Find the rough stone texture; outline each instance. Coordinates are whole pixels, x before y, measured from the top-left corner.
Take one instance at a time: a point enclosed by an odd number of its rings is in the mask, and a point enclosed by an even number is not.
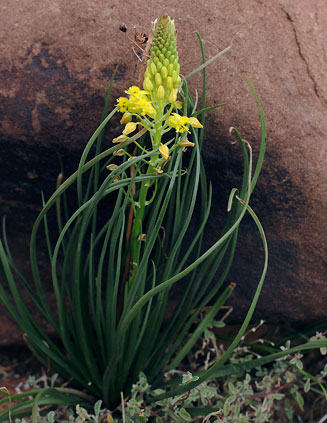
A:
[[[132,33],[134,24],[139,31],[148,31],[150,22],[165,11],[175,18],[182,71],[185,75],[200,64],[200,53],[194,30],[200,31],[208,59],[232,43],[232,50],[208,68],[208,104],[225,102],[225,109],[209,114],[204,157],[209,176],[214,184],[214,206],[207,239],[208,246],[219,232],[230,189],[239,183],[241,164],[239,148],[231,144],[228,135],[228,127],[236,126],[257,152],[260,132],[257,108],[243,77],[243,72],[249,76],[261,98],[267,119],[268,145],[264,168],[252,202],[265,228],[270,248],[270,268],[255,316],[275,320],[311,321],[327,318],[326,244],[327,240],[327,218],[325,213],[327,193],[326,153],[327,63],[326,43],[327,33],[327,4],[325,0],[282,0],[271,2],[261,0],[200,0],[194,5],[185,0],[150,0],[146,2],[90,0],[41,0],[1,0],[0,12],[0,213],[8,216],[10,240],[14,255],[22,266],[27,270],[27,235],[40,206],[40,191],[51,194],[59,169],[57,151],[61,154],[68,174],[77,162],[81,151],[98,122],[102,107],[101,85],[107,85],[118,63],[119,67],[112,98],[119,96],[137,77],[137,59],[132,46],[118,28],[123,21]],[[262,266],[261,246],[251,221],[247,219],[242,227],[238,262],[230,278],[237,283],[234,299],[234,318],[239,319],[248,307]],[[200,87],[200,76],[193,79],[193,87]],[[115,121],[110,136],[117,134],[119,130]]]

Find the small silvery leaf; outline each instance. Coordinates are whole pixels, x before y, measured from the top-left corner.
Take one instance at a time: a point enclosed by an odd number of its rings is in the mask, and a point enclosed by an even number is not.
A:
[[[294,398],[301,410],[303,410],[304,402],[304,400],[302,396],[299,391],[296,391],[295,394]]]
[[[297,360],[296,362],[296,366],[299,370],[303,370],[303,364],[301,360]]]
[[[230,402],[227,400],[229,399],[227,399],[224,404],[224,406],[223,410],[224,416],[227,416],[229,414],[230,406]]]
[[[280,400],[284,398],[285,396],[284,394],[280,393],[276,393],[271,395],[271,399],[276,400]]]
[[[219,328],[225,327],[227,325],[222,321],[216,321],[218,322],[213,322],[213,326]]]
[[[98,417],[100,413],[102,402],[103,401],[99,400],[95,403],[94,408],[95,416]]]
[[[54,387],[56,379],[57,379],[58,375],[57,373],[56,373],[52,375],[50,385],[52,387]]]
[[[186,408],[181,408],[179,411],[180,417],[184,420],[188,421],[192,421],[192,417],[191,416],[185,409]]]
[[[309,392],[311,387],[310,383],[310,379],[307,379],[304,385],[304,391],[305,393]]]
[[[200,378],[197,376],[193,376],[191,372],[186,372],[188,373],[183,374],[182,379],[182,384],[184,385],[198,380]]]
[[[54,423],[55,421],[55,413],[54,411],[50,411],[47,416],[48,423]]]

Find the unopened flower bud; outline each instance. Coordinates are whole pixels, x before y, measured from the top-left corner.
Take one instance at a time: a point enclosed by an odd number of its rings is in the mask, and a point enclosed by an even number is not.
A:
[[[166,85],[168,90],[171,90],[173,87],[173,81],[171,76],[168,76],[166,79]]]
[[[131,122],[132,118],[132,116],[129,112],[125,112],[122,117],[120,121],[121,124],[125,124]]]
[[[155,64],[153,61],[150,65],[150,68],[153,75],[155,75],[157,73],[157,69]]]
[[[160,74],[158,73],[156,73],[155,76],[155,81],[158,87],[159,86],[162,84],[162,79]]]
[[[169,101],[170,103],[174,103],[177,99],[177,89],[172,89],[169,96]]]
[[[162,66],[161,71],[161,75],[163,79],[166,79],[168,75],[168,71],[166,66]]]
[[[148,78],[145,78],[143,83],[143,87],[146,91],[150,91],[149,92],[153,90],[153,85],[150,79],[151,78],[146,77]]]
[[[169,158],[169,147],[168,149],[167,145],[163,144],[159,147],[159,150],[163,158],[166,160]]]
[[[125,151],[124,149],[120,149],[113,152],[114,157],[115,156],[123,156],[125,155]]]
[[[162,100],[163,98],[164,100],[165,95],[165,91],[163,86],[161,85],[158,87],[157,94],[158,99]]]
[[[121,135],[117,137],[112,140],[112,143],[120,143],[125,141],[129,138],[125,135]]]
[[[113,171],[117,169],[119,167],[115,164],[108,164],[110,165],[106,166],[106,169],[109,171]]]
[[[135,131],[137,127],[137,124],[134,122],[130,122],[128,123],[127,123],[124,130],[123,131],[123,135],[126,135],[131,133]]]
[[[174,84],[175,88],[179,88],[180,84],[181,84],[181,80],[180,76],[178,76]]]

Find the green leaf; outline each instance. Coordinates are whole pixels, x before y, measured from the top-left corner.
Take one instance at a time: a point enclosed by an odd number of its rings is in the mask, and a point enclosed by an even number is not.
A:
[[[192,416],[185,410],[186,409],[182,407],[179,411],[180,416],[183,420],[188,421],[192,421]]]
[[[230,406],[230,402],[228,398],[225,401],[223,409],[224,416],[227,416],[229,414]]]
[[[303,410],[304,402],[303,396],[301,395],[299,391],[296,391],[294,395],[294,398],[300,409]]]
[[[307,379],[304,385],[304,391],[305,393],[309,392],[311,388],[311,384],[310,379]]]

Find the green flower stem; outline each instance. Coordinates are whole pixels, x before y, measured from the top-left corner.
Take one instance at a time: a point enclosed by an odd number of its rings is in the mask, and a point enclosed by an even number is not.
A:
[[[141,242],[140,238],[143,232],[142,232],[145,209],[147,203],[146,201],[149,188],[152,185],[150,180],[145,180],[141,185],[138,202],[135,203],[135,215],[131,235],[130,245],[131,249],[130,266],[130,275],[128,285],[130,287],[134,278],[140,259],[141,246]],[[155,119],[152,140],[152,149],[158,149],[161,143],[162,131],[163,109],[162,105],[159,103],[158,111]],[[146,174],[152,174],[159,156],[159,154],[151,157],[149,165]]]

